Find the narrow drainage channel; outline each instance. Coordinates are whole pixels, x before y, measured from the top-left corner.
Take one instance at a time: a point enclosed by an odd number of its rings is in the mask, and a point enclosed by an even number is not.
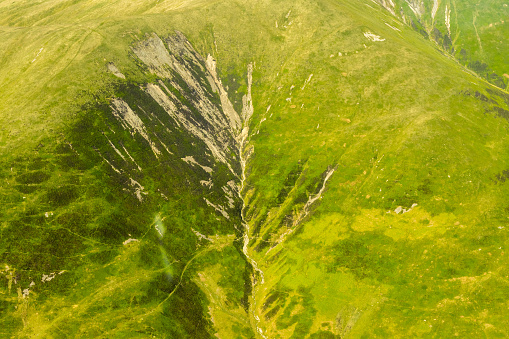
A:
[[[263,271],[259,268],[258,264],[249,254],[248,248],[250,240],[250,229],[249,224],[245,221],[244,214],[246,206],[242,193],[246,179],[245,173],[247,160],[253,153],[253,148],[245,150],[249,132],[249,121],[252,114],[251,90],[252,74],[252,65],[248,65],[248,96],[244,102],[244,107],[250,105],[251,113],[244,109],[243,110],[241,118],[243,119],[244,127],[238,137],[239,139],[239,150],[241,170],[241,181],[240,188],[238,192],[240,198],[242,202],[241,215],[242,225],[244,229],[243,242],[243,253],[249,261],[252,266],[254,271],[251,282],[251,295],[252,301],[249,308],[254,321],[255,330],[258,335],[265,339],[267,338],[263,332],[263,330],[260,326],[260,320],[256,313],[257,306],[256,303],[256,291],[258,286],[264,284],[265,280]]]
[[[249,235],[250,233],[250,228],[247,222],[245,222],[244,217],[245,202],[242,196],[242,190],[244,185],[245,177],[245,161],[241,154],[242,173],[241,188],[239,191],[239,196],[242,201],[241,217],[242,221],[242,225],[244,229],[243,242],[243,252],[246,257],[249,261],[254,271],[251,282],[251,295],[252,301],[249,308],[253,317],[255,321],[256,332],[263,338],[267,338],[264,334],[262,329],[259,325],[260,321],[259,317],[255,313],[257,308],[256,301],[256,290],[259,285],[263,285],[265,281],[263,272],[258,266],[258,264],[249,254],[248,246],[250,241]]]

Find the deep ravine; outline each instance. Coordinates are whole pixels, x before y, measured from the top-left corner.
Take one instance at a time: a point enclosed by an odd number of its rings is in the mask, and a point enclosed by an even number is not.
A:
[[[238,137],[238,141],[241,169],[241,180],[239,192],[239,197],[242,202],[241,215],[242,225],[244,230],[243,239],[243,252],[253,268],[254,274],[251,281],[252,286],[251,291],[252,291],[250,307],[250,312],[255,324],[256,331],[262,338],[267,338],[259,324],[260,320],[256,313],[257,306],[256,303],[256,293],[257,287],[264,284],[265,280],[263,271],[259,267],[257,262],[249,255],[250,231],[249,225],[244,218],[244,213],[246,206],[242,193],[246,179],[246,167],[247,161],[254,151],[254,147],[247,145],[247,141],[249,133],[249,125],[250,119],[253,113],[253,106],[251,96],[252,75],[253,65],[249,63],[247,76],[248,78],[248,92],[243,99],[243,106],[241,118],[243,123],[243,129]]]
[[[254,273],[251,279],[251,300],[249,309],[251,320],[254,322],[255,332],[262,337],[267,338],[264,334],[263,329],[259,326],[260,320],[256,313],[256,293],[257,287],[264,284],[265,280],[263,271],[259,267],[258,263],[249,255],[250,229],[249,225],[244,218],[244,213],[246,206],[243,196],[244,185],[246,180],[246,169],[247,161],[254,151],[254,146],[248,145],[249,129],[249,123],[254,111],[251,93],[252,85],[252,76],[254,64],[250,63],[247,67],[247,92],[242,99],[243,107],[240,115],[235,111],[221,82],[216,73],[216,63],[212,56],[208,55],[206,61],[206,66],[214,81],[218,90],[225,115],[229,116],[231,120],[230,125],[232,131],[237,131],[236,140],[240,162],[241,171],[240,178],[240,185],[238,191],[238,196],[242,203],[241,212],[241,216],[243,231],[243,253],[253,268]]]

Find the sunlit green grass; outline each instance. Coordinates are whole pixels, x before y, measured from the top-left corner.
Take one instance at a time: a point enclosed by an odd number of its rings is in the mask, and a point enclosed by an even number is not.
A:
[[[400,337],[507,336],[507,235],[508,122],[499,116],[509,105],[508,94],[492,87],[462,69],[427,40],[368,1],[265,1],[253,3],[240,1],[145,2],[58,1],[35,4],[24,1],[0,4],[0,103],[1,201],[0,282],[1,335],[19,337],[165,337],[254,337],[252,312],[260,318],[259,326],[268,337]],[[202,175],[170,157],[158,162],[150,153],[150,149],[121,129],[110,116],[109,99],[119,96],[140,107],[150,107],[138,86],[156,80],[132,53],[131,46],[152,31],[163,37],[182,30],[202,57],[211,54],[217,59],[219,73],[237,110],[247,89],[246,64],[255,62],[253,92],[255,113],[250,124],[249,145],[255,147],[247,168],[245,215],[252,231],[249,251],[265,274],[265,284],[256,286],[256,307],[245,304],[250,288],[249,268],[241,254],[240,218],[222,219],[203,203],[204,194],[220,195],[220,186],[209,192],[198,183]],[[117,176],[97,154],[108,147],[104,134],[114,141],[123,140],[145,171],[137,178],[150,194],[141,205],[129,190],[124,177]],[[298,215],[310,197],[320,190],[326,170],[336,168],[321,198],[311,206],[309,214],[284,241],[265,254]],[[175,129],[171,133],[175,152],[203,152],[202,146],[191,147],[193,140]],[[491,68],[500,72],[506,65],[495,45],[483,44]],[[158,215],[170,236],[161,242],[154,224]],[[107,72],[107,62],[113,62],[126,77],[124,81]],[[197,238],[191,228],[209,236],[219,235],[214,244]],[[28,299],[18,296],[33,280],[36,284]],[[63,271],[51,281],[42,283],[42,275]],[[369,31],[385,41],[371,41],[363,35]],[[404,215],[394,212],[399,206],[409,210],[414,203],[418,205]],[[141,241],[122,245],[130,237]],[[227,175],[217,169],[224,182]]]

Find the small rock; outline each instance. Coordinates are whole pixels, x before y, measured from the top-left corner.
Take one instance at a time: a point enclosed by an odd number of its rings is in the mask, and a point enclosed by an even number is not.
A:
[[[132,242],[138,242],[139,240],[131,238],[127,239],[127,240],[123,242],[123,245],[126,245]]]

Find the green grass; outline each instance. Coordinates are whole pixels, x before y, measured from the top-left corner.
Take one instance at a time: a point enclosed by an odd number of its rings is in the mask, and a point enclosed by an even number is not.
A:
[[[269,338],[507,336],[507,255],[508,133],[509,95],[472,75],[423,36],[368,1],[263,1],[259,2],[229,1],[146,2],[64,1],[0,3],[0,177],[0,335],[12,337],[198,337],[253,338],[259,326]],[[218,72],[237,111],[247,90],[246,65],[254,61],[253,88],[254,115],[250,125],[249,145],[254,147],[244,187],[245,215],[251,229],[249,251],[265,274],[265,283],[251,288],[252,269],[243,255],[239,198],[226,219],[203,201],[225,199],[221,187],[235,178],[224,165],[213,161],[204,144],[173,124],[166,113],[139,87],[160,80],[133,54],[132,46],[154,31],[162,38],[181,30],[203,57],[210,53],[218,61]],[[495,41],[504,35],[507,23],[488,29],[503,13],[495,1],[478,6],[456,0],[452,25],[455,54],[462,63],[483,62],[500,75],[507,71],[503,47]],[[138,113],[150,136],[171,150],[156,158],[144,139],[123,129],[109,108],[112,97],[121,97]],[[278,245],[266,253],[298,218],[310,196],[319,193],[329,168],[336,168],[319,199],[310,206],[308,216]],[[199,183],[210,179],[206,173],[179,160],[187,155],[214,169],[212,190]],[[475,11],[484,51],[478,51],[470,22]],[[122,159],[108,143],[127,149],[137,163]],[[112,61],[127,78],[120,80],[107,71],[107,63]],[[130,178],[144,186],[143,203],[137,199]],[[191,107],[183,81],[175,76],[184,92],[171,88]],[[444,2],[434,21],[443,34]],[[386,40],[373,42],[363,35],[369,31]],[[166,234],[162,241],[155,226],[164,225]],[[56,271],[55,279],[42,283],[42,277]],[[407,209],[418,204],[405,214],[394,213],[399,206]],[[193,229],[215,241],[199,240]],[[429,10],[421,23],[430,29]],[[458,56],[462,47],[468,51],[467,60]],[[30,287],[29,298],[22,298],[23,290]],[[141,240],[123,246],[129,237]]]
[[[432,18],[433,1],[424,3],[424,11],[420,16],[416,16],[404,1],[394,1],[396,8],[403,8],[402,14],[398,12],[397,16],[403,15],[408,22],[412,22],[417,26],[422,26],[431,40],[436,42],[440,47],[460,61],[464,65],[491,83],[506,90],[509,82],[507,75],[508,71],[505,55],[509,52],[503,38],[509,33],[509,27],[506,19],[508,14],[509,6],[502,1],[452,1],[440,1],[436,15]],[[450,12],[450,36],[445,21],[445,14],[446,6]]]

